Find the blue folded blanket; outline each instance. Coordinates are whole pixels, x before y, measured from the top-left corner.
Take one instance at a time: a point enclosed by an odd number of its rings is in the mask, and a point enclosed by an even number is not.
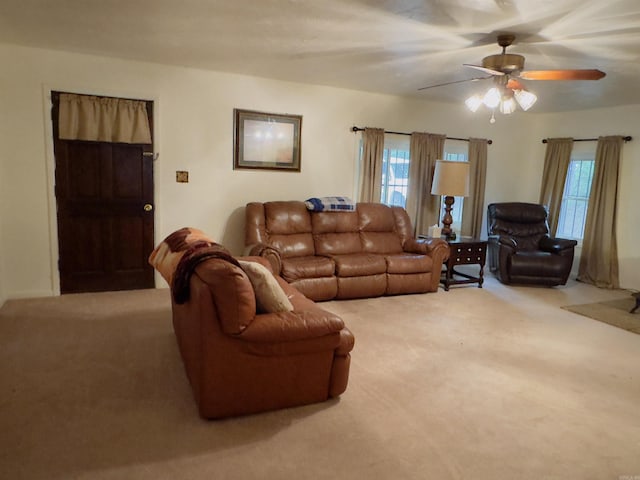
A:
[[[310,198],[305,201],[305,204],[308,210],[313,211],[355,211],[357,204],[347,197],[334,196],[332,197],[316,197]]]

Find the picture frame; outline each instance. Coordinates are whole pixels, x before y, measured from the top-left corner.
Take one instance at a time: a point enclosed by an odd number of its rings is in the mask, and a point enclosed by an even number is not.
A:
[[[269,113],[249,110],[234,109],[234,169],[258,169],[292,171],[299,172],[301,168],[301,135],[302,115]]]

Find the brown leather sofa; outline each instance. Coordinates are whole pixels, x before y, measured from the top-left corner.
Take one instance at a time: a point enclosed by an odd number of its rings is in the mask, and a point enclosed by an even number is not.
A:
[[[185,303],[177,303],[172,294],[173,324],[179,347],[200,414],[203,418],[221,418],[319,402],[338,396],[345,391],[348,380],[351,350],[354,344],[354,337],[338,316],[322,309],[280,278],[275,277],[293,305],[293,311],[273,313],[257,313],[255,295],[251,282],[241,268],[221,258],[209,258],[196,266],[190,276],[188,298]],[[253,261],[269,266],[269,262],[261,258],[248,258]]]
[[[494,203],[488,206],[488,245],[490,269],[503,284],[532,284],[552,286],[563,285],[567,282],[572,266],[574,255],[574,248],[578,243],[574,240],[550,237],[547,221],[547,210],[543,205],[518,202]]]
[[[381,296],[387,295],[432,292],[438,289],[442,264],[449,254],[449,247],[443,239],[415,239],[407,212],[402,207],[391,207],[377,203],[358,203],[354,212],[310,212],[302,201],[276,201],[263,203],[249,203],[246,207],[246,243],[248,255],[259,255],[269,259],[275,271],[309,298],[317,301]]]

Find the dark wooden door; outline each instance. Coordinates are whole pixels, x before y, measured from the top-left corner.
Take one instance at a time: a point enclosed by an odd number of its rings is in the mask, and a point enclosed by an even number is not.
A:
[[[61,293],[67,293],[154,288],[153,268],[146,261],[154,246],[153,175],[153,145],[63,140],[58,139],[58,116],[59,94],[54,91],[52,107],[55,163],[55,191],[57,203],[60,285]],[[152,102],[147,102],[147,112],[152,126]]]

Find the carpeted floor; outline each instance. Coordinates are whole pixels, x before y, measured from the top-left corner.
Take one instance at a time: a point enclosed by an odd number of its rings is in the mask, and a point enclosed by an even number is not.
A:
[[[325,303],[325,307],[343,316],[356,338],[349,387],[340,399],[321,404],[217,422],[202,421],[198,416],[172,334],[168,290],[156,290],[79,295],[7,302],[0,311],[0,478],[5,479],[363,479],[582,480],[640,478],[640,336],[565,310],[559,306],[623,298],[628,292],[609,292],[573,282],[563,288],[505,287],[489,276],[483,290],[472,286],[452,288],[450,292]]]
[[[630,313],[631,309],[636,305],[635,297],[628,296],[620,299],[584,304],[567,306],[563,307],[567,310],[635,333],[640,335],[640,309],[634,313]]]

